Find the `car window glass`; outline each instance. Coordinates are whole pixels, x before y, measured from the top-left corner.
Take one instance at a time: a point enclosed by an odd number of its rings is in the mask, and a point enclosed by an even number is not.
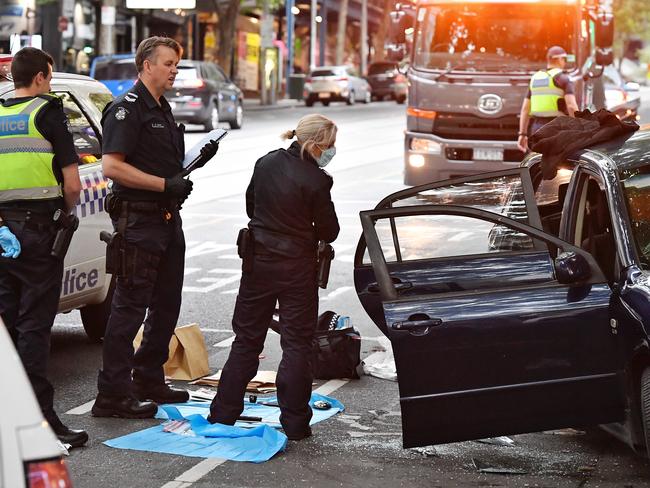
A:
[[[211,70],[210,73],[214,72],[214,79],[219,82],[226,82],[227,80],[225,76],[216,66],[209,64]]]
[[[106,105],[113,100],[112,94],[108,93],[90,93],[88,96],[92,103],[96,107],[100,114],[102,113]]]
[[[136,79],[138,75],[134,60],[130,59],[118,62],[98,63],[95,68],[94,78],[98,80],[121,80]]]
[[[535,199],[544,231],[558,237],[563,206],[568,186],[573,173],[573,169],[563,168],[558,170],[556,176],[551,180],[542,180],[537,188],[535,192]]]
[[[69,130],[72,135],[75,148],[82,164],[96,162],[101,156],[101,144],[94,128],[82,110],[79,104],[71,94],[66,92],[58,92],[57,94],[63,102],[63,109],[69,124]]]
[[[175,78],[181,80],[192,79],[198,79],[199,77],[198,69],[193,66],[178,66],[178,72]]]
[[[622,174],[621,180],[623,185],[624,192],[630,218],[633,236],[643,265],[646,269],[650,269],[650,166],[645,166]]]
[[[402,261],[442,258],[518,250],[526,251],[535,249],[532,238],[507,226],[468,216],[439,214],[433,215],[406,216],[393,218],[397,238]],[[375,226],[386,262],[398,261],[389,219],[380,219]],[[516,235],[516,241],[511,237]]]
[[[335,75],[334,71],[327,69],[324,69],[320,70],[316,70],[312,71],[311,76],[312,77],[320,77],[335,76]]]

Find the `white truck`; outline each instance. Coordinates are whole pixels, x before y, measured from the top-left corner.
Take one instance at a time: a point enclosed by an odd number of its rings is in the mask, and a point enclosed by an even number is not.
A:
[[[54,73],[51,90],[62,99],[64,110],[68,118],[76,149],[81,161],[79,169],[82,186],[80,199],[74,211],[80,222],[66,257],[59,306],[60,314],[79,308],[84,329],[91,340],[100,340],[103,336],[110,310],[113,289],[111,276],[105,272],[105,244],[99,240],[99,231],[112,229],[109,216],[104,208],[104,198],[108,190],[108,182],[103,175],[101,165],[101,114],[105,105],[112,100],[112,94],[103,84],[86,76],[61,73]],[[14,85],[0,74],[0,100],[13,97]]]

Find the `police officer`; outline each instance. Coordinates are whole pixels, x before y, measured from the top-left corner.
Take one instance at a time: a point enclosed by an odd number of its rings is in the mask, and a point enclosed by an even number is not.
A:
[[[289,148],[271,152],[257,161],[246,195],[246,208],[250,221],[247,229],[253,239],[240,238],[240,253],[244,254],[243,271],[232,323],[235,338],[227,361],[223,369],[217,394],[211,405],[210,422],[233,425],[242,411],[246,385],[256,374],[266,335],[277,301],[279,305],[282,356],[277,377],[278,398],[281,411],[280,421],[289,439],[298,440],[311,435],[309,424],[312,414],[309,406],[312,378],[310,362],[312,340],[316,326],[318,306],[316,257],[318,241],[333,242],[339,233],[339,225],[330,194],[333,180],[323,169],[335,155],[336,125],[323,115],[311,114],[300,119],[296,129],[283,134],[284,139],[298,138]],[[247,251],[241,249],[241,240],[248,241]]]
[[[520,125],[518,137],[518,147],[524,152],[528,150],[528,137],[554,118],[561,115],[568,115],[573,117],[578,108],[574,92],[574,85],[568,75],[563,71],[566,65],[567,57],[566,51],[561,46],[552,46],[547,52],[547,69],[536,72],[531,79],[526,97],[523,102],[520,115]]]
[[[124,254],[127,258],[127,275],[118,277],[103,345],[103,365],[98,378],[98,394],[92,410],[92,415],[103,417],[144,418],[153,417],[157,410],[156,403],[172,403],[188,401],[189,396],[186,391],[171,388],[164,383],[163,365],[168,357],[168,346],[179,316],[183,281],[185,244],[179,206],[192,190],[192,182],[180,176],[184,150],[184,128],[175,123],[170,106],[163,94],[173,86],[182,49],[175,40],[163,37],[151,37],[140,42],[134,59],[140,78],[131,91],[115,99],[104,111],[102,119],[103,133],[103,173],[113,181],[112,192],[107,199],[107,206],[115,228],[126,240]],[[133,340],[144,319],[144,336],[140,347],[134,356]]]
[[[0,245],[3,249],[0,259],[0,314],[13,339],[45,418],[61,441],[76,447],[83,445],[89,438],[84,430],[71,430],[62,423],[53,408],[53,388],[46,375],[51,330],[58,308],[63,272],[63,259],[50,256],[57,229],[52,216],[57,210],[72,211],[79,197],[80,185],[78,159],[60,99],[49,94],[53,62],[51,56],[37,48],[25,47],[13,57],[11,72],[15,88],[15,97],[0,103]]]

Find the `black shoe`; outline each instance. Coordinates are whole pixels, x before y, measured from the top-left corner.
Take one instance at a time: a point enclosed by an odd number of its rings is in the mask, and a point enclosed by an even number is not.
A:
[[[158,404],[185,403],[189,400],[189,393],[185,390],[176,389],[172,388],[166,384],[157,385],[152,387],[139,385],[138,383],[133,383],[133,392],[136,398],[142,401],[150,400]]]
[[[299,433],[291,434],[285,432],[287,436],[288,439],[294,441],[299,441],[301,440],[312,436],[312,432],[311,427],[307,427],[307,429],[306,430]]]
[[[134,398],[129,396],[115,397],[98,394],[91,411],[93,416],[98,417],[113,417],[139,419],[149,418],[153,418],[157,412],[157,405],[152,402],[141,402]]]
[[[83,430],[70,429],[66,426],[57,418],[49,421],[51,427],[58,439],[64,444],[68,444],[72,447],[82,447],[89,439],[87,432]]]

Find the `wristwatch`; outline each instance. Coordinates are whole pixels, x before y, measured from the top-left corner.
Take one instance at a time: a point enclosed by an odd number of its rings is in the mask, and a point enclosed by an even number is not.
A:
[[[527,137],[527,134],[525,133],[520,133],[522,132],[518,133],[518,137],[519,136]]]

